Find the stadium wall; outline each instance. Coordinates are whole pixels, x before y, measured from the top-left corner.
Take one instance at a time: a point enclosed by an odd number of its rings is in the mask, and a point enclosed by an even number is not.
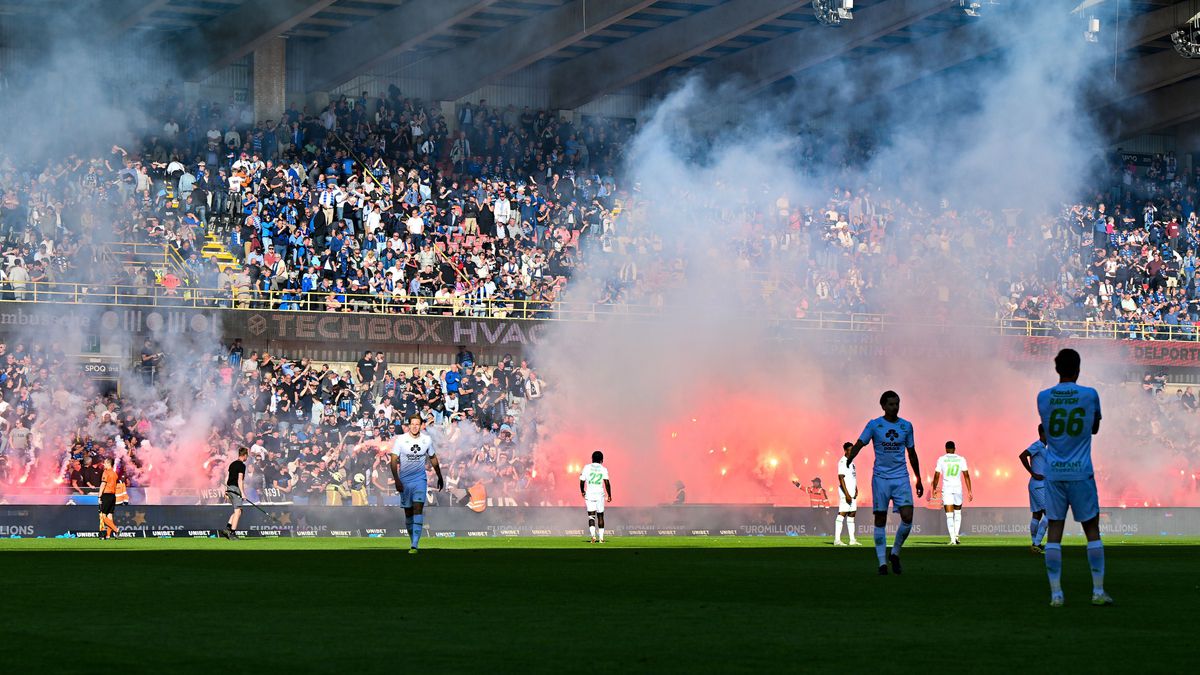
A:
[[[615,536],[635,537],[648,536],[830,536],[835,514],[834,509],[760,506],[689,505],[642,508],[613,507],[606,511],[606,529]],[[252,508],[244,508],[240,534],[251,536],[366,537],[405,537],[403,510],[393,507],[264,506],[274,521]],[[587,520],[581,507],[490,507],[479,514],[463,506],[434,506],[426,508],[425,535],[435,537],[504,537],[583,536]],[[228,514],[229,506],[133,506],[117,507],[117,523],[125,537],[214,537]],[[96,513],[92,505],[28,506],[0,505],[0,537],[96,537]],[[1105,509],[1101,513],[1101,531],[1110,536],[1200,536],[1200,509],[1176,508]],[[976,508],[964,509],[963,536],[1028,535],[1029,512],[1022,508]],[[914,535],[945,535],[945,519],[941,509],[916,509]],[[869,541],[873,526],[868,514],[860,509],[856,534]],[[1068,521],[1067,534],[1082,534],[1078,524]],[[895,518],[888,532],[899,525]]]

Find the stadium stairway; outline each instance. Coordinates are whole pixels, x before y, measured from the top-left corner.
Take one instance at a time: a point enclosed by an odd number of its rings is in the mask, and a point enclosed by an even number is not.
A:
[[[153,271],[156,281],[169,273],[183,276],[183,261],[177,250],[170,245],[133,242],[115,242],[102,245],[99,252],[105,264],[111,266],[122,266],[131,273],[140,268],[147,268]]]
[[[232,255],[218,236],[214,234],[207,234],[205,238],[205,242],[201,250],[201,256],[215,262],[220,270],[224,271],[241,269],[236,258]]]

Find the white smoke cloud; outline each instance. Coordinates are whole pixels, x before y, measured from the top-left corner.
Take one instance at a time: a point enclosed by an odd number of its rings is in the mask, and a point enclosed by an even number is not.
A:
[[[1023,504],[1024,475],[1015,457],[1036,435],[1035,393],[1055,380],[1051,364],[1020,370],[995,353],[958,347],[981,339],[979,331],[951,329],[933,323],[976,325],[993,320],[996,285],[1038,262],[1042,218],[1081,194],[1092,179],[1102,143],[1084,103],[1105,53],[1083,41],[1078,17],[1048,8],[1040,12],[985,15],[978,28],[1007,50],[965,69],[941,74],[896,92],[881,92],[873,105],[844,110],[838,119],[809,126],[808,112],[824,112],[829,101],[806,99],[806,90],[784,101],[744,95],[736,82],[707,86],[695,78],[683,82],[646,117],[628,153],[624,185],[631,195],[612,235],[636,252],[638,239],[662,240],[661,254],[642,255],[643,269],[676,265],[686,268],[688,284],[663,290],[669,309],[659,321],[614,320],[557,325],[534,356],[551,392],[550,426],[558,431],[541,446],[542,465],[554,471],[585,460],[593,447],[605,447],[626,504],[668,501],[677,478],[686,481],[693,501],[799,501],[788,479],[822,476],[829,487],[841,446],[876,415],[879,391],[896,388],[904,401],[901,414],[914,420],[926,478],[947,439],[978,464],[978,491],[990,504]],[[836,267],[846,274],[852,255],[871,280],[874,305],[912,326],[886,328],[882,340],[905,357],[830,357],[826,342],[840,336],[772,321],[793,317],[793,291],[813,288],[815,275]],[[882,251],[862,262],[863,245],[831,253],[805,228],[795,232],[775,218],[782,197],[788,209],[811,206],[816,229],[826,229],[824,210],[833,194],[849,190],[894,213]],[[821,92],[853,88],[840,67],[805,75]],[[615,272],[601,254],[578,285],[601,288]],[[1119,453],[1127,430],[1098,440],[1098,464]],[[847,138],[866,138],[875,146],[868,159],[846,152]],[[883,71],[906,67],[883,52],[872,57]],[[1110,405],[1115,428],[1135,430],[1117,405]]]

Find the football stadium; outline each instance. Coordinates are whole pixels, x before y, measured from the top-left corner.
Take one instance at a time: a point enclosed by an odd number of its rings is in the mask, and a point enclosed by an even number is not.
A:
[[[1180,672],[1196,657],[1188,622],[1200,592],[1200,0],[1,0],[0,12],[0,569],[5,581],[5,673],[384,672],[410,668],[555,672],[938,671]]]

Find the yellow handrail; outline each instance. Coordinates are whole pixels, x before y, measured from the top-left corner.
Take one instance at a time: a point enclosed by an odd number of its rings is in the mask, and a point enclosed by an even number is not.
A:
[[[175,247],[165,243],[137,242],[112,242],[103,245],[101,251],[112,259],[117,261],[147,264],[161,268],[165,271],[172,271],[178,274],[183,274],[186,263]]]

